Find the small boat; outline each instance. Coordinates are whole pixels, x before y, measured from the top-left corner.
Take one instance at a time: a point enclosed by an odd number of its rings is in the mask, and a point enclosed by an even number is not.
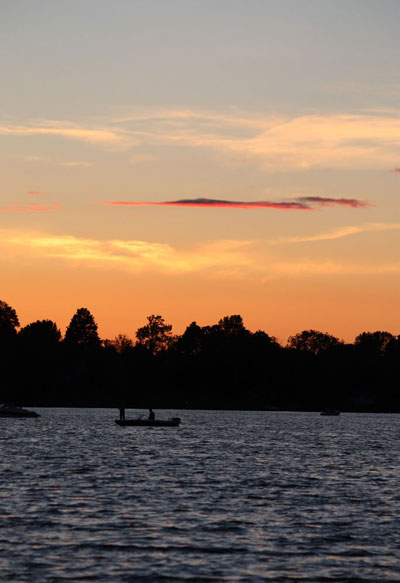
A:
[[[119,419],[115,419],[115,423],[121,426],[134,426],[157,427],[176,427],[180,425],[181,420],[178,416],[174,418],[161,420],[161,419],[152,420],[144,419],[129,419],[123,420]]]
[[[340,415],[340,411],[336,409],[328,408],[321,412],[322,417],[323,416],[336,416]]]
[[[36,412],[21,408],[20,406],[12,405],[8,405],[2,404],[4,405],[0,405],[0,418],[4,417],[5,418],[34,418],[41,416]]]

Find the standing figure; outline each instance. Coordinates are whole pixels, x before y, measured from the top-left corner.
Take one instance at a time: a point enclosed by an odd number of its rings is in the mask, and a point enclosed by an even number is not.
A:
[[[120,417],[120,421],[125,421],[125,408],[121,407],[120,409],[119,407]]]
[[[150,407],[149,412],[148,420],[150,421],[154,421],[155,419],[155,415],[152,409]]]

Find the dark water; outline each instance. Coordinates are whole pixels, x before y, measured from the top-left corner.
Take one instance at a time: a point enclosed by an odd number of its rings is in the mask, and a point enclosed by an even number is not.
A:
[[[183,418],[180,428],[121,428],[113,423],[114,410],[46,409],[39,419],[0,419],[0,580],[16,582],[106,581],[113,582],[305,582],[400,581],[400,415],[343,414],[339,417],[322,417],[316,413],[248,412],[172,412]],[[157,412],[159,417],[168,417],[170,412]]]

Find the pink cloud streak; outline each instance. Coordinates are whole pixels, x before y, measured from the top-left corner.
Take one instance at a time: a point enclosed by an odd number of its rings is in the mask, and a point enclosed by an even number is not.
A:
[[[367,202],[356,199],[348,199],[342,198],[338,199],[326,197],[301,197],[289,202],[255,201],[256,202],[238,201],[230,201],[204,198],[190,199],[185,199],[174,201],[159,202],[109,201],[97,202],[94,204],[99,204],[113,206],[165,206],[221,208],[256,209],[265,208],[281,210],[312,210],[319,206],[348,206],[354,208],[361,208],[369,205]]]
[[[117,202],[110,201],[95,203],[99,204],[121,206],[163,206],[186,207],[231,208],[239,208],[243,209],[250,208],[263,208],[286,209],[307,210],[311,207],[302,203],[290,202],[270,202],[266,201],[252,202],[228,201],[200,198],[202,199],[192,199],[162,202],[133,202],[123,201]]]
[[[57,204],[50,204],[28,203],[12,203],[14,204],[9,204],[0,208],[0,212],[13,213],[18,213],[41,212],[54,212],[58,211],[61,205]]]

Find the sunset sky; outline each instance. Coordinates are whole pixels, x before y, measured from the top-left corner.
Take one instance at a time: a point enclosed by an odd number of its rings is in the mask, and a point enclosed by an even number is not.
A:
[[[94,314],[102,339],[122,333],[132,337],[150,314],[161,314],[178,334],[194,320],[200,325],[213,324],[226,315],[241,314],[248,330],[263,330],[285,344],[288,336],[310,327],[352,341],[361,331],[385,330],[400,335],[400,43],[399,38],[400,4],[398,0],[18,0],[1,2],[0,31],[1,90],[0,95],[0,298],[16,309],[22,326],[38,319],[53,319],[63,332],[77,308],[86,307]]]

